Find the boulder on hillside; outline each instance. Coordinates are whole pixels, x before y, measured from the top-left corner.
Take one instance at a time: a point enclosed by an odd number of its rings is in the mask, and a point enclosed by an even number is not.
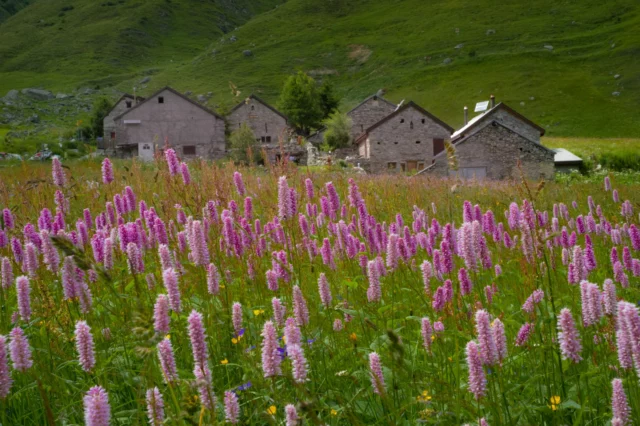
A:
[[[144,77],[142,80],[140,80],[139,84],[144,84],[148,83],[151,79],[151,77],[149,76]]]
[[[252,51],[250,50],[245,50],[244,49],[243,54],[245,57],[249,57],[253,55]]]
[[[544,47],[546,50],[553,51],[553,49],[554,49],[552,45],[544,45]]]
[[[70,97],[71,96],[64,93],[57,93],[56,95],[56,99],[66,99]]]
[[[451,63],[452,61],[452,59],[450,58],[445,58],[443,62],[444,65],[447,65]]]
[[[28,88],[22,90],[22,94],[23,94],[33,99],[42,101],[43,100],[49,100],[54,98],[54,97],[53,93],[47,90]]]
[[[5,101],[10,101],[15,100],[17,99],[19,95],[19,91],[14,89],[13,90],[9,90],[4,98]]]

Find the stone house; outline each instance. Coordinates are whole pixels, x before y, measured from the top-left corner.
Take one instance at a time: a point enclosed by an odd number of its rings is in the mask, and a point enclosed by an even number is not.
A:
[[[117,127],[114,119],[144,100],[145,98],[125,93],[118,100],[103,120],[104,134],[103,132],[102,146],[97,147],[100,149],[104,149],[111,153],[115,153],[116,127]]]
[[[450,139],[453,128],[418,105],[413,102],[409,102],[368,127],[354,142],[358,149],[358,157],[352,161],[360,164],[366,171],[373,173],[396,172],[416,172],[430,165],[434,157],[443,150],[445,141]]]
[[[162,146],[166,144],[174,149],[182,158],[199,157],[214,159],[222,158],[225,154],[225,123],[224,118],[173,89],[166,86],[152,95],[144,101],[127,110],[115,118],[116,128],[115,144],[118,155],[125,157],[138,156],[144,159],[152,159],[157,146]]]
[[[227,116],[228,132],[230,133],[241,127],[242,123],[246,123],[252,130],[258,141],[262,143],[277,143],[280,138],[287,138],[289,131],[288,122],[288,118],[276,109],[255,95],[252,94],[233,108]]]
[[[432,164],[423,172],[443,176],[460,176],[464,178],[491,179],[499,179],[520,178],[519,164],[526,178],[533,180],[553,178],[554,172],[554,160],[555,152],[540,144],[540,138],[545,132],[543,128],[534,123],[501,102],[472,120],[452,135],[452,139],[459,170],[451,170],[446,150],[436,155]]]
[[[375,94],[370,96],[348,112],[347,115],[352,121],[351,133],[351,137],[355,140],[369,128],[396,110],[398,106]]]

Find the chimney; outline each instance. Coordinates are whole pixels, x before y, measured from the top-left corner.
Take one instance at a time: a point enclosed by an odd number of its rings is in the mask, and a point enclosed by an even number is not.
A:
[[[464,108],[464,125],[467,125],[468,121],[468,108],[466,105]]]
[[[496,96],[492,95],[490,97],[490,108],[496,107],[495,106],[495,97]]]

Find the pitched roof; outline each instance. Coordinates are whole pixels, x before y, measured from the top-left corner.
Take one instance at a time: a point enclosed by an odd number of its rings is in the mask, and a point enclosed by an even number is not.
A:
[[[450,133],[454,131],[452,127],[412,101],[411,101],[398,108],[392,113],[375,123],[364,131],[354,142],[357,143],[366,138],[371,131],[398,115],[403,111],[411,107],[417,110],[424,115],[428,117],[449,131]]]
[[[371,99],[377,100],[381,100],[391,106],[396,107],[396,104],[393,103],[385,99],[381,96],[376,95],[378,94],[373,94],[365,99],[353,108],[348,112],[347,111],[347,115],[354,111],[363,105]]]
[[[581,164],[584,160],[571,152],[563,148],[557,148],[552,150],[555,152],[554,163],[557,164],[564,164],[568,165],[575,164]]]
[[[224,120],[224,118],[213,111],[205,107],[200,104],[172,88],[168,86],[166,86],[159,90],[150,96],[142,102],[139,103],[130,109],[126,111],[113,119],[118,120],[124,116],[142,105],[146,104],[148,102],[164,91],[167,90],[176,95],[196,106],[219,119]]]
[[[478,125],[482,121],[496,112],[501,109],[506,111],[510,114],[533,127],[540,131],[542,137],[545,133],[545,129],[528,119],[505,104],[500,102],[492,108],[477,116],[472,119],[463,127],[453,133],[452,140],[454,140],[460,137],[464,137],[464,134]]]
[[[253,94],[252,94],[246,98],[234,107],[230,112],[231,113],[242,107],[242,106],[247,104],[247,100],[249,99],[253,99],[257,101],[265,106],[283,118],[287,121],[289,121],[288,117],[266,102],[257,96]]]
[[[555,151],[522,135],[518,133],[518,135],[531,144],[543,149],[549,152],[555,153]],[[473,134],[468,134],[461,138],[456,141],[452,141],[453,146],[456,147],[465,142],[472,136],[473,136],[477,133],[471,133]],[[492,123],[496,125],[504,128],[510,131],[514,132],[514,130],[500,122],[496,120],[493,120],[488,122],[483,128],[488,126]],[[436,159],[446,155],[446,149],[433,156],[433,165]],[[431,167],[430,165],[427,169]]]
[[[134,97],[133,95],[126,93],[124,93],[113,105],[112,107],[105,116],[105,117],[109,115],[116,107],[120,102],[126,98],[134,100],[135,99],[139,99],[144,102],[145,98],[144,97],[138,96]]]

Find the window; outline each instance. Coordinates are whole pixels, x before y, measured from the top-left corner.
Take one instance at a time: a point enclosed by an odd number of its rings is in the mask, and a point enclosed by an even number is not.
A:
[[[251,109],[252,111],[255,110],[255,106],[253,105],[251,105]]]
[[[271,142],[271,136],[266,136],[266,142],[269,143]]]
[[[405,163],[401,163],[401,171],[404,172],[406,171],[406,165]]]
[[[413,123],[411,120],[410,125],[410,129],[413,129]]]
[[[425,163],[423,162],[418,162],[418,170],[421,170],[425,168]]]
[[[397,167],[397,163],[395,162],[388,162],[387,164],[387,168],[390,170],[395,170]]]
[[[196,155],[196,147],[194,146],[183,146],[183,155]]]
[[[418,140],[419,141],[414,142],[417,144],[420,144],[422,142]]]
[[[268,126],[266,122],[265,124],[265,133],[269,132],[268,131]]]
[[[400,123],[404,123],[406,121],[402,118],[400,121]]]
[[[164,97],[160,96],[159,98],[158,96],[158,102],[159,104],[163,104],[164,102]]]
[[[262,143],[266,142],[266,137],[264,136],[261,137],[261,142],[264,142]]]
[[[423,119],[425,118],[421,119],[421,123],[424,124],[425,124],[425,119]]]
[[[393,143],[396,145],[399,143],[397,141]]]
[[[131,108],[132,106],[132,101],[125,101],[126,105],[127,108]]]
[[[444,149],[444,139],[434,138],[433,141],[433,152],[434,156],[443,151]]]
[[[116,132],[112,131],[110,134],[110,137],[112,140],[116,138]]]
[[[381,145],[382,142],[378,141],[377,144],[377,145]]]

